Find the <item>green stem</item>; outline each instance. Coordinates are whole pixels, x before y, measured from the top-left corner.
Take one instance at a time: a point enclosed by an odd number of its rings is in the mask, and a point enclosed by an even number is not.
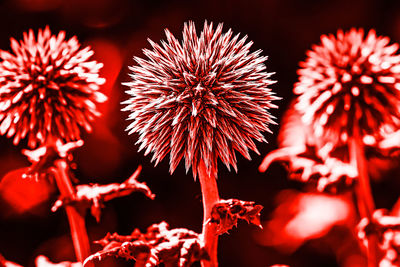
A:
[[[70,227],[71,236],[73,241],[76,257],[79,262],[83,263],[86,258],[90,255],[90,246],[88,237],[85,225],[85,219],[83,214],[78,211],[75,207],[68,205],[65,208],[69,223]],[[72,184],[68,174],[68,165],[64,159],[60,159],[55,161],[56,171],[54,172],[55,176],[56,183],[60,192],[62,198],[71,199],[75,198],[75,190]],[[85,267],[90,267],[95,266],[89,262]]]
[[[356,183],[355,192],[357,205],[359,213],[361,218],[366,218],[370,221],[372,221],[372,217],[375,207],[367,168],[365,155],[364,146],[359,128],[355,125],[353,135],[349,141],[350,145],[349,150],[350,158],[350,162],[357,170],[358,174],[358,178]],[[379,250],[378,245],[378,241],[376,235],[372,234],[368,236],[368,244],[367,253],[368,263],[368,267],[377,267],[379,264],[378,254]]]
[[[204,260],[201,261],[201,267],[218,267],[218,261],[217,252],[218,242],[217,225],[209,222],[211,218],[211,212],[213,207],[219,200],[219,196],[218,189],[215,177],[208,175],[206,169],[204,161],[200,161],[199,172],[199,178],[201,186],[202,193],[203,207],[203,224],[202,235],[206,250],[210,257],[210,261]]]

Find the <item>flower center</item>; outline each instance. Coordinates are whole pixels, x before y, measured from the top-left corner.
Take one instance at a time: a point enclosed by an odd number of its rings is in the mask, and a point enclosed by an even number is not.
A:
[[[193,87],[193,91],[192,108],[192,116],[194,116],[195,118],[202,108],[201,106],[203,99],[204,96],[207,90],[206,88],[202,86],[201,82],[200,82],[196,85],[198,86]]]

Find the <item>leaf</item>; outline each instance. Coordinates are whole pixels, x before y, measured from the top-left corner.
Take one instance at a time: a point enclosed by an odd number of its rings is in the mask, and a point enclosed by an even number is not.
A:
[[[358,238],[361,240],[365,247],[368,247],[369,243],[369,237],[373,235],[377,237],[378,244],[380,249],[384,256],[380,262],[379,266],[383,266],[398,267],[400,266],[400,217],[396,216],[390,215],[388,211],[384,209],[379,209],[374,211],[371,222],[367,218],[363,218],[360,222],[357,227],[358,233]]]
[[[114,183],[106,185],[93,184],[87,185],[80,185],[76,186],[76,193],[74,198],[72,199],[61,198],[56,201],[52,208],[53,212],[57,210],[62,206],[69,205],[78,205],[86,207],[90,207],[91,213],[96,219],[98,221],[100,220],[101,210],[104,202],[112,200],[112,199],[129,195],[134,192],[140,192],[144,194],[151,199],[155,199],[155,196],[148,187],[145,182],[136,181],[141,171],[141,166],[139,166],[135,172],[127,180],[120,184],[118,183]]]
[[[269,167],[272,162],[278,161],[286,164],[289,172],[290,178],[304,182],[316,182],[317,191],[331,191],[336,192],[343,188],[347,188],[353,184],[354,180],[357,176],[357,170],[348,163],[348,151],[346,146],[340,145],[335,146],[331,143],[327,142],[323,143],[320,139],[316,138],[310,126],[303,123],[300,112],[294,106],[293,101],[284,116],[278,138],[279,148],[267,154],[259,168],[262,173]]]
[[[69,160],[72,160],[70,153],[73,150],[83,145],[83,141],[79,140],[74,142],[63,143],[59,140],[54,142],[50,142],[46,145],[40,147],[34,150],[29,150],[25,149],[21,151],[28,159],[32,163],[23,177],[36,178],[34,179],[44,178],[51,174],[51,169],[54,165],[54,162],[59,159],[62,158]]]
[[[170,264],[181,267],[191,266],[191,264],[202,259],[209,259],[199,234],[184,228],[180,228],[169,230],[169,225],[165,222],[153,225],[148,228],[146,233],[142,233],[136,228],[131,235],[123,236],[116,234],[107,234],[105,238],[96,242],[104,248],[102,250],[90,256],[85,260],[84,265],[91,261],[99,261],[106,257],[121,257],[127,259],[132,259],[141,264],[140,266],[152,267],[163,263]]]
[[[262,228],[260,221],[260,213],[264,206],[254,204],[256,202],[245,201],[234,199],[229,199],[227,200],[221,200],[213,206],[211,213],[211,218],[209,223],[216,223],[218,226],[217,232],[219,235],[223,234],[227,232],[233,228],[233,226],[237,226],[238,219],[244,220],[261,228]]]
[[[284,115],[282,121],[278,139],[279,148],[267,154],[259,167],[260,172],[265,172],[273,162],[282,162],[287,166],[290,178],[304,182],[315,183],[318,191],[326,191],[336,193],[342,190],[351,188],[357,176],[357,170],[349,164],[349,154],[347,142],[332,143],[322,138],[317,138],[312,127],[303,122],[301,114],[294,106],[295,101],[293,101]],[[368,165],[370,174],[379,177],[381,173],[394,164],[393,156],[400,153],[399,131],[391,134],[382,134],[382,136],[364,136],[363,139],[366,151],[365,155],[368,161],[374,163]]]
[[[390,157],[399,156],[400,152],[400,130],[398,130],[391,133],[389,133],[385,134],[383,139],[377,144],[383,155]]]

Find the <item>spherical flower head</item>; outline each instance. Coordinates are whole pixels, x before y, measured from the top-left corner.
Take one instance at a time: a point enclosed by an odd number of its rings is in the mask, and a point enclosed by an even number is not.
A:
[[[250,160],[249,149],[258,152],[253,139],[261,142],[265,140],[261,132],[269,131],[269,124],[274,122],[268,109],[277,107],[270,102],[276,99],[268,86],[275,82],[270,80],[271,73],[266,72],[266,66],[262,63],[268,58],[260,56],[261,51],[249,52],[252,42],[246,43],[247,36],[239,39],[239,35],[232,37],[232,31],[222,33],[222,23],[214,31],[212,23],[205,22],[203,30],[198,38],[193,21],[184,25],[182,44],[169,31],[165,30],[167,41],[162,41],[161,46],[149,40],[153,50],[143,49],[147,59],[134,58],[138,65],[131,67],[133,81],[126,84],[131,88],[126,92],[132,97],[125,102],[125,111],[130,111],[129,119],[134,121],[128,126],[129,133],[139,133],[140,150],[146,148],[145,154],[152,152],[157,165],[169,152],[170,156],[170,173],[174,171],[182,158],[185,158],[186,172],[191,166],[194,178],[199,170],[202,160],[209,175],[216,175],[218,157],[230,170],[230,165],[237,170],[235,149]]]
[[[319,136],[323,136],[335,142],[346,142],[348,136],[353,136],[354,129],[358,128],[363,137],[378,137],[382,127],[396,127],[400,113],[400,57],[396,52],[399,47],[397,43],[389,45],[389,38],[377,36],[374,30],[369,31],[365,38],[363,29],[352,29],[345,33],[340,29],[336,35],[321,36],[321,44],[313,47],[307,54],[307,59],[300,64],[301,68],[298,72],[300,81],[295,85],[294,92],[300,95],[296,106],[303,114],[303,121],[313,126],[315,133]]]
[[[1,60],[0,65],[0,133],[9,137],[14,136],[14,145],[18,143],[27,136],[28,146],[32,148],[43,145],[50,139],[68,142],[80,139],[81,128],[91,132],[90,121],[100,115],[96,107],[97,103],[103,102],[108,98],[99,91],[99,87],[105,80],[99,77],[99,71],[103,65],[94,61],[87,61],[94,53],[89,47],[81,49],[76,36],[65,41],[65,32],[61,31],[57,36],[51,34],[50,30],[47,26],[44,30],[39,30],[37,40],[32,30],[23,34],[23,39],[19,42],[11,38],[12,53],[0,50],[0,56]]]

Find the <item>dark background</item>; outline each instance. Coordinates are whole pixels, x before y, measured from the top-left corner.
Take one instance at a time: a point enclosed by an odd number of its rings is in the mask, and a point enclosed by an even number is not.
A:
[[[400,42],[400,2],[375,0],[333,1],[320,0],[306,1],[273,0],[245,1],[219,1],[207,0],[195,2],[186,1],[72,0],[12,0],[0,2],[0,49],[10,50],[9,38],[22,39],[22,33],[31,29],[35,31],[48,25],[54,34],[63,29],[67,32],[67,37],[77,36],[83,46],[90,45],[95,52],[95,59],[106,64],[101,73],[107,80],[103,90],[109,97],[109,102],[100,108],[105,115],[94,124],[94,132],[84,137],[85,146],[75,152],[76,176],[82,183],[107,183],[124,181],[140,164],[144,165],[140,180],[146,181],[157,197],[153,202],[139,193],[106,203],[100,224],[88,215],[87,222],[91,240],[98,240],[108,232],[129,233],[136,227],[144,231],[148,225],[165,220],[173,227],[185,227],[201,232],[202,211],[200,187],[190,174],[186,175],[182,163],[172,176],[168,171],[168,158],[156,167],[150,163],[150,159],[137,152],[136,135],[128,136],[124,130],[128,123],[119,103],[127,98],[120,82],[129,81],[128,66],[133,64],[132,56],[143,56],[141,48],[149,48],[147,37],[156,42],[164,38],[163,28],[167,28],[180,39],[184,21],[194,20],[199,33],[205,20],[216,23],[223,22],[225,31],[232,27],[233,32],[247,34],[254,43],[252,50],[262,49],[264,55],[268,55],[267,70],[276,73],[273,78],[279,82],[271,87],[284,100],[278,101],[279,109],[271,111],[279,122],[289,102],[293,97],[292,88],[297,79],[296,70],[299,62],[305,58],[305,53],[314,43],[318,43],[321,34],[334,33],[340,28],[347,30],[352,27],[375,28],[379,35],[386,35],[396,42]],[[14,204],[4,201],[0,202],[0,253],[9,259],[26,266],[33,266],[34,257],[43,253],[55,262],[73,259],[73,250],[69,237],[68,223],[64,212],[51,213],[49,209],[57,194],[52,192],[49,199],[27,211],[13,211]],[[320,246],[314,241],[308,242],[293,254],[282,253],[272,248],[259,245],[253,237],[259,233],[256,227],[241,223],[238,228],[220,238],[219,249],[220,266],[269,266],[273,264],[287,264],[293,267],[308,266],[337,266],[334,250],[326,245]],[[252,154],[253,161],[248,161],[238,156],[238,173],[228,172],[224,166],[219,166],[218,184],[221,197],[253,200],[265,207],[262,213],[262,220],[267,220],[274,207],[274,198],[279,191],[288,188],[302,189],[301,184],[287,180],[284,168],[275,163],[264,175],[256,170],[264,155],[276,147],[276,135],[280,126],[271,126],[275,135],[265,134],[270,144],[258,144],[261,155]],[[28,162],[20,153],[23,145],[16,147],[5,137],[0,137],[0,177],[14,169],[27,166]],[[374,190],[378,207],[390,207],[397,198],[398,184],[386,185],[379,183]],[[103,266],[132,266],[132,262],[108,260]],[[22,185],[20,197],[29,203],[29,190]],[[100,249],[94,244],[93,251]]]

